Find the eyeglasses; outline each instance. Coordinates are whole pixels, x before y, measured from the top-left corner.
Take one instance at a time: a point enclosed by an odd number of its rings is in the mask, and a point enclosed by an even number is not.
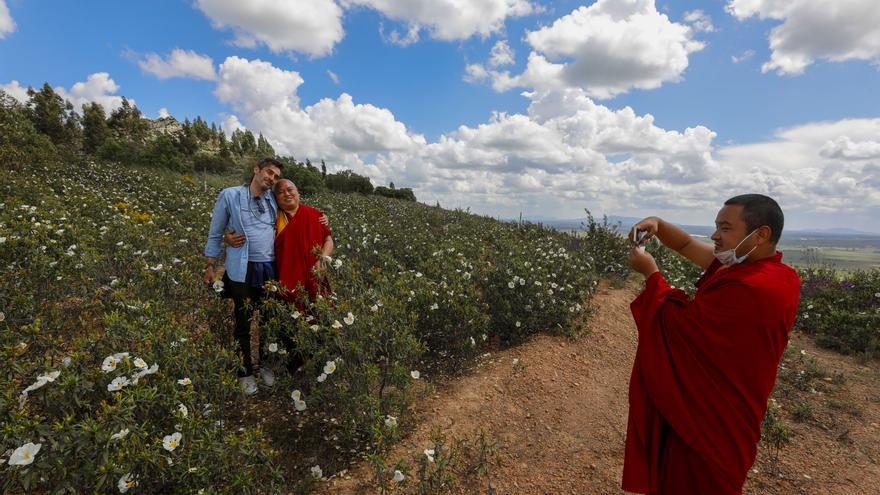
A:
[[[254,200],[257,206],[258,211],[261,215],[265,214],[266,211],[260,197],[254,197]]]

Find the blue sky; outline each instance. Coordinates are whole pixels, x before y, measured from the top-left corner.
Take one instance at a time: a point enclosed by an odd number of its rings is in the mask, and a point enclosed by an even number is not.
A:
[[[94,2],[0,0],[0,86],[12,95],[47,81],[78,103],[92,99],[111,107],[124,94],[152,119],[163,109],[179,119],[199,115],[230,130],[237,125],[263,132],[278,150],[301,158],[326,159],[332,168],[351,168],[380,182],[412,186],[421,200],[501,216],[579,217],[583,209],[635,216],[657,213],[685,223],[710,223],[723,199],[738,192],[763,192],[779,199],[793,227],[850,227],[880,232],[880,96],[879,8],[874,1],[854,0],[828,13],[817,0],[790,2],[730,0],[696,1],[603,0],[599,2],[507,0],[422,0],[261,0],[240,3],[229,0]],[[149,69],[145,61],[169,62],[174,49],[190,54],[181,64]],[[498,65],[490,64],[490,53],[500,42],[509,57]]]

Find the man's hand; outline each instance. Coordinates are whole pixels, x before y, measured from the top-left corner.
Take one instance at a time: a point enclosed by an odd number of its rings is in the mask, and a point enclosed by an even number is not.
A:
[[[223,238],[225,243],[233,248],[237,248],[241,247],[244,243],[246,239],[244,234],[237,234],[233,231],[229,231],[225,233]]]
[[[646,279],[659,270],[655,260],[651,254],[646,252],[642,246],[634,246],[630,251],[628,257],[628,261],[632,269],[643,275]]]
[[[326,270],[326,267],[324,263],[323,258],[319,257],[317,261],[315,263],[313,267],[313,273],[318,274],[320,274]]]
[[[319,219],[319,223],[321,223],[323,225],[329,225],[329,220],[326,214],[322,214],[322,215]]]
[[[215,273],[213,265],[209,265],[205,269],[204,280],[205,286],[212,286],[215,280]]]
[[[644,219],[635,224],[628,234],[628,237],[631,242],[636,245],[643,245],[648,240],[656,235],[659,229],[660,218],[651,216]]]

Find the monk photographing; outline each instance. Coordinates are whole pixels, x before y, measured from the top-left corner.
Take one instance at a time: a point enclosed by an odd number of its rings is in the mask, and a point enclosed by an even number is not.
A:
[[[636,244],[629,253],[630,266],[645,277],[645,289],[630,306],[638,329],[638,345],[629,388],[629,412],[622,486],[625,491],[655,494],[740,494],[749,470],[755,459],[767,403],[798,307],[800,282],[795,271],[781,262],[782,254],[775,249],[783,228],[784,216],[776,201],[760,194],[747,194],[728,199],[715,218],[716,229],[711,238],[715,246],[694,239],[682,229],[654,216],[639,221],[630,233]],[[693,299],[666,283],[653,257],[640,245],[653,236],[705,270]]]

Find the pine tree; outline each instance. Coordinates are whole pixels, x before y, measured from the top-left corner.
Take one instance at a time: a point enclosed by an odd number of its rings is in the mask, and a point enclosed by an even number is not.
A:
[[[51,87],[48,83],[45,83],[40,91],[36,91],[32,88],[28,89],[29,100],[28,104],[29,116],[35,128],[40,132],[48,136],[55,145],[68,142],[68,129],[66,125],[67,108],[64,101]]]
[[[105,111],[100,104],[94,102],[83,105],[83,147],[86,152],[92,154],[106,141],[110,134],[110,130],[107,123]]]
[[[322,158],[321,163],[321,171],[322,179],[326,179],[327,174],[327,170],[326,165],[324,160]]]
[[[260,132],[257,145],[257,155],[261,157],[272,157],[276,155],[274,149],[268,141],[264,137]]]

